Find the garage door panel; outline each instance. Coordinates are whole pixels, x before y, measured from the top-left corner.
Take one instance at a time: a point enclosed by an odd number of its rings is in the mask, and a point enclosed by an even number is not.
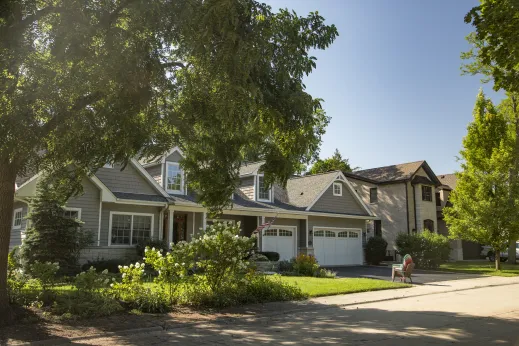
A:
[[[271,251],[279,253],[280,257],[280,260],[289,260],[295,256],[295,235],[297,230],[293,228],[285,227],[273,227],[263,232],[262,241],[262,245],[263,251]]]
[[[314,238],[314,251],[317,261],[322,265],[347,265],[362,264],[362,245],[361,230],[334,229],[320,228],[313,232]]]

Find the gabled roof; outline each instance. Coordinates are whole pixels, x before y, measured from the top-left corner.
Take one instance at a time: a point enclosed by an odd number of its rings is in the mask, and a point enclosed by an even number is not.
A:
[[[443,185],[448,187],[453,190],[455,189],[457,182],[457,178],[455,174],[444,174],[442,175],[438,175],[437,177],[441,183]]]
[[[334,181],[335,181],[338,174],[337,170],[325,173],[291,178],[287,182],[287,188],[288,198],[291,204],[297,207],[301,207],[306,208],[311,205],[314,200]]]
[[[257,162],[252,162],[243,164],[240,168],[239,175],[242,176],[248,175],[257,174],[259,170],[265,163],[265,161],[259,161]]]
[[[430,177],[432,183],[439,185],[440,181],[436,177],[434,173],[425,160],[380,167],[352,172],[345,172],[344,174],[355,179],[364,180],[373,183],[378,184],[399,182],[406,181],[412,178],[415,173],[422,167]]]
[[[144,157],[139,159],[138,161],[143,167],[147,167],[163,163],[167,157],[177,150],[183,158],[184,155],[181,149],[177,146],[165,153],[161,155],[154,157]]]

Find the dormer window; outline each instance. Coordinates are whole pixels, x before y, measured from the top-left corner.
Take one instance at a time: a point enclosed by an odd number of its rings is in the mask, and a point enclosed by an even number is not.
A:
[[[166,189],[168,193],[175,194],[184,194],[184,176],[183,172],[178,163],[172,162],[167,162],[167,170]]]
[[[271,200],[271,188],[266,188],[266,185],[264,181],[264,176],[262,175],[258,175],[257,180],[257,200],[260,201],[270,202]]]
[[[342,196],[342,183],[336,182],[334,183],[333,184],[333,195],[336,196]]]

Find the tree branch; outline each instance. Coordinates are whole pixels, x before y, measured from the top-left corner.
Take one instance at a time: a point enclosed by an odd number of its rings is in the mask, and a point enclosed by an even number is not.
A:
[[[164,63],[160,65],[165,68],[172,67],[178,67],[183,68],[186,66],[183,63],[179,62],[167,62],[169,63]]]

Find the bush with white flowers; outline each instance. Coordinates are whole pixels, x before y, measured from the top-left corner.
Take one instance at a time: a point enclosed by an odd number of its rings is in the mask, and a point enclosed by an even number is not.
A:
[[[201,275],[197,275],[197,279],[203,279],[212,292],[219,292],[224,286],[228,287],[233,284],[237,283],[244,279],[250,264],[246,259],[252,250],[254,245],[254,239],[246,237],[240,236],[240,223],[235,224],[225,223],[217,223],[207,228],[205,232],[200,236],[194,239],[191,244],[196,257],[195,267],[199,269]]]
[[[174,302],[174,296],[177,291],[179,286],[187,277],[189,270],[194,268],[194,254],[193,243],[181,242],[172,245],[171,251],[164,253],[164,249],[158,249],[146,247],[144,261],[156,271],[158,275],[155,279],[155,282],[159,284],[164,292],[168,297],[171,304]]]
[[[125,301],[134,301],[137,296],[142,292],[143,288],[142,276],[144,272],[144,268],[145,264],[137,262],[135,264],[131,264],[128,266],[119,266],[119,270],[122,278],[120,282],[115,282],[110,285],[112,289],[115,294],[115,296]]]
[[[107,268],[99,274],[94,267],[90,267],[90,269],[82,272],[75,277],[74,284],[79,292],[92,293],[102,293],[110,288],[110,284],[115,282],[115,278],[109,275]]]

